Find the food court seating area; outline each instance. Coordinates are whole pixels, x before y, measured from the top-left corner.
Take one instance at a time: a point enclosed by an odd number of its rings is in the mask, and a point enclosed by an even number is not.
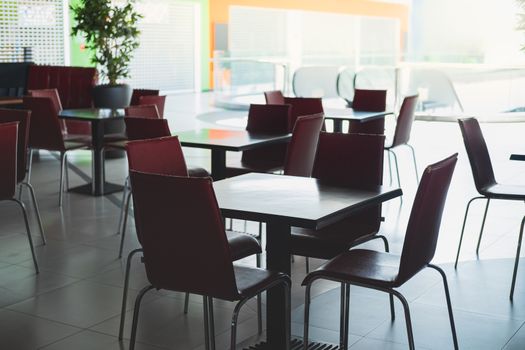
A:
[[[57,206],[57,183],[60,170],[51,154],[44,151],[33,161],[31,180],[45,233],[45,246],[30,193],[23,190],[21,199],[27,210],[35,256],[33,260],[20,207],[0,197],[0,323],[0,349],[191,349],[230,349],[233,313],[235,320],[237,349],[252,349],[269,335],[288,330],[267,329],[266,305],[282,300],[274,294],[261,294],[263,330],[258,333],[258,298],[249,299],[239,311],[232,302],[253,296],[273,283],[287,283],[287,278],[279,274],[265,274],[262,269],[247,277],[256,264],[256,250],[234,264],[224,254],[228,243],[217,205],[228,187],[213,184],[209,179],[168,176],[162,168],[159,175],[132,173],[131,186],[136,202],[131,209],[123,249],[123,257],[143,246],[144,257],[129,260],[117,258],[122,235],[117,234],[122,193],[88,196],[71,192],[63,193],[63,207]],[[485,202],[477,201],[470,206],[457,269],[454,265],[467,202],[478,194],[458,123],[416,122],[409,128],[410,144],[415,148],[421,188],[414,177],[414,162],[408,146],[395,149],[403,200],[394,196],[373,213],[373,234],[386,237],[388,252],[402,261],[391,261],[382,239],[372,239],[306,278],[306,255],[312,272],[327,262],[297,246],[294,261],[277,259],[281,265],[290,263],[292,349],[302,349],[299,341],[304,335],[305,300],[309,300],[309,340],[333,345],[315,345],[319,349],[454,349],[456,332],[459,349],[522,349],[525,342],[525,269],[517,269],[512,301],[508,300],[515,263],[524,258],[514,260],[524,207],[520,200],[492,201],[489,215],[484,220]],[[336,144],[356,145],[373,143],[384,169],[373,169],[374,179],[389,185],[382,135],[354,136],[343,134],[323,132],[318,143],[327,162],[320,162],[320,152],[311,166],[313,179],[301,178],[297,181],[314,181],[323,178],[334,186],[351,174],[353,181],[360,181],[361,169],[326,172],[322,165],[343,162],[338,156]],[[498,183],[524,185],[522,162],[509,160],[510,155],[522,151],[521,124],[480,124]],[[245,127],[228,127],[200,116],[211,111],[212,93],[170,95],[165,98],[164,117],[173,135],[197,129],[223,129],[216,135],[223,138]],[[84,184],[91,174],[91,151],[78,150],[68,156],[69,167],[82,176],[70,177],[70,188]],[[178,164],[197,166],[213,171],[210,150],[183,146],[189,141],[180,136],[184,158],[178,157]],[[293,200],[292,193],[298,193],[300,201],[307,203],[308,187],[281,186],[281,191],[291,194],[271,204],[262,197],[253,205],[280,212],[279,204]],[[128,159],[106,159],[106,180],[123,185],[128,174]],[[254,216],[245,221],[232,209],[231,229],[259,236],[259,219],[270,220],[269,216]],[[272,268],[275,251],[267,252],[275,236],[262,235],[262,267]],[[256,186],[243,187],[246,195],[271,183],[265,176],[274,176],[279,184],[288,176],[261,174]],[[213,237],[213,245],[204,245],[204,235],[188,238],[175,234],[197,228]],[[306,217],[293,225],[307,225],[310,208],[297,206],[297,213]],[[377,254],[380,268],[367,264],[376,274],[359,268]],[[369,164],[360,157],[370,153],[358,149],[347,157],[355,157],[355,164]],[[476,250],[479,226],[483,219],[484,229],[478,256]],[[386,293],[393,286],[399,291],[393,304]],[[123,305],[125,313],[122,341],[118,339]],[[164,166],[159,155],[141,159]],[[386,139],[394,135],[395,125],[386,124]],[[241,161],[241,152],[228,152],[228,159]],[[397,279],[390,279],[397,265],[404,266]],[[130,288],[122,306],[122,295],[125,282]],[[281,227],[262,225],[267,234]],[[305,299],[304,283],[309,284],[310,299]],[[17,158],[1,159],[15,167]],[[189,292],[189,306],[185,314],[185,293]],[[443,270],[448,282],[445,288],[439,270]],[[138,294],[141,298],[140,311],[134,302]],[[10,191],[7,196],[18,198],[18,191]],[[17,134],[10,123],[9,138]],[[407,314],[411,316],[411,327],[404,321]],[[433,238],[419,236],[423,230]],[[310,230],[311,239],[315,240],[316,231]],[[123,279],[129,266],[129,280]],[[170,215],[183,206],[185,211]],[[34,274],[37,261],[40,273]],[[332,138],[350,138],[335,142]]]

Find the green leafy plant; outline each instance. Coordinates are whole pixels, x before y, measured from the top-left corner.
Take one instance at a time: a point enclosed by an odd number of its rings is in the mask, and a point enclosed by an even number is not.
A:
[[[119,79],[129,77],[129,64],[133,52],[139,45],[139,33],[137,22],[142,16],[135,11],[134,6],[135,0],[125,0],[115,3],[111,0],[79,0],[79,4],[70,7],[74,15],[75,24],[71,30],[71,35],[83,34],[86,41],[86,48],[92,51],[91,62],[97,65],[102,76],[107,78],[109,85],[116,85]]]

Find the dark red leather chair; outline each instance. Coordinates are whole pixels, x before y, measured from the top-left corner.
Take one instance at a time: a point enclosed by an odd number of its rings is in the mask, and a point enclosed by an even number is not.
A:
[[[0,125],[7,123],[18,123],[18,133],[17,138],[18,142],[17,151],[17,184],[19,187],[19,199],[21,199],[22,191],[22,185],[28,188],[35,212],[43,244],[46,245],[46,240],[43,227],[38,205],[34,190],[31,184],[25,181],[27,170],[27,163],[28,143],[30,119],[31,112],[26,110],[0,109]]]
[[[30,65],[28,71],[27,90],[57,89],[63,109],[86,108],[91,108],[93,104],[92,101],[92,88],[97,84],[97,68],[86,67],[52,66],[38,65]],[[89,122],[75,121],[66,121],[67,130],[70,135],[91,135],[91,126]]]
[[[442,269],[431,263],[435,252],[443,210],[447,194],[457,159],[457,154],[444,160],[429,166],[425,170],[416,195],[407,227],[403,248],[401,256],[364,249],[354,249],[343,253],[328,262],[315,271],[307,275],[303,282],[306,287],[305,300],[304,332],[305,346],[307,350],[309,324],[310,292],[313,281],[321,279],[334,281],[342,283],[341,306],[342,325],[340,349],[347,349],[348,342],[349,301],[350,284],[386,292],[397,297],[403,305],[406,322],[410,350],[415,349],[408,302],[397,289],[425,268],[429,267],[438,271],[443,280],[453,339],[454,348],[458,350],[458,344],[446,276]]]
[[[204,311],[204,325],[207,347],[214,349],[214,330],[211,314],[213,308],[212,297],[230,301],[238,301],[233,312],[231,323],[231,350],[236,350],[236,334],[239,311],[246,301],[264,291],[278,285],[283,285],[286,293],[285,306],[289,310],[290,290],[291,280],[286,275],[261,269],[233,265],[232,260],[234,254],[226,236],[221,215],[214,192],[211,178],[176,177],[154,174],[139,173],[132,170],[130,174],[135,207],[137,232],[142,243],[146,273],[150,284],[141,290],[136,298],[130,342],[130,350],[134,350],[141,302],[145,294],[152,289],[164,289],[203,295]],[[289,338],[290,329],[285,329]],[[200,263],[193,264],[194,260]],[[290,320],[285,320],[288,325]]]
[[[164,113],[166,96],[140,96],[138,105],[154,105],[157,107],[160,118],[164,118]]]
[[[159,90],[149,89],[133,89],[130,104],[130,106],[134,106],[139,104],[139,101],[142,96],[158,96],[160,92]]]
[[[39,270],[37,261],[31,236],[30,228],[26,211],[25,206],[21,201],[15,198],[16,190],[18,181],[17,170],[17,163],[18,161],[17,150],[19,146],[18,141],[18,122],[14,122],[12,123],[4,123],[0,124],[0,201],[13,201],[21,208],[23,215],[32,256],[36,273],[39,273]]]
[[[290,133],[293,129],[296,121],[298,117],[306,115],[311,115],[320,113],[324,113],[322,102],[322,98],[316,98],[294,97],[285,97],[284,100],[285,104],[291,105],[291,116],[289,126]]]
[[[57,111],[55,105],[51,99],[40,97],[24,97],[23,104],[25,109],[32,110],[29,137],[29,166],[27,182],[30,183],[32,160],[32,150],[39,150],[55,151],[60,153],[60,163],[61,161],[60,179],[59,206],[62,206],[62,200],[64,189],[64,177],[66,177],[66,183],[68,174],[67,169],[67,152],[89,147],[90,145],[86,143],[74,141],[65,141],[61,129]]]
[[[229,162],[226,170],[228,177],[234,176],[250,172],[273,172],[283,169],[287,150],[287,144],[281,144],[271,145],[253,150],[243,151],[240,162]],[[251,104],[249,112],[246,130],[253,133],[276,135],[289,134],[288,128],[290,116],[290,106],[286,105],[263,105]]]
[[[411,129],[415,116],[415,112],[417,104],[418,95],[414,95],[412,96],[408,96],[404,98],[396,121],[396,126],[392,142],[391,144],[385,145],[385,149],[388,153],[390,184],[392,183],[392,169],[391,156],[393,156],[397,177],[399,187],[401,187],[397,157],[396,153],[394,151],[395,148],[401,146],[406,146],[411,150],[417,182],[419,179],[414,147],[409,144]]]
[[[470,204],[477,199],[486,199],[487,201],[477,244],[476,250],[476,254],[479,255],[479,250],[486,218],[491,199],[525,201],[525,186],[504,184],[499,183],[496,181],[489,153],[480,127],[478,121],[474,118],[466,118],[458,120],[469,160],[476,188],[480,196],[470,199],[467,205],[461,232],[455,263],[455,269],[457,265]],[[518,267],[525,221],[525,216],[521,222],[516,255],[510,293],[510,300],[513,300],[514,291]]]
[[[126,129],[129,140],[145,140],[172,136],[166,119],[136,118],[125,118]],[[129,189],[128,179],[126,179],[121,205],[121,211],[119,221],[118,232],[122,234],[119,252],[119,259],[122,255],[123,245],[129,211],[129,207],[131,199],[131,192]],[[190,167],[186,172],[192,177],[209,177],[210,175],[205,169],[197,167]],[[168,159],[169,155],[156,154],[161,150],[153,148],[151,149],[152,153],[143,157],[148,158],[156,158],[162,161],[172,161]],[[118,143],[125,150],[128,142]],[[180,175],[180,172],[170,172],[167,174]],[[179,149],[175,149],[173,152],[177,153]],[[183,167],[186,169],[185,162]]]
[[[264,93],[266,104],[273,104],[280,105],[285,104],[285,100],[282,91],[278,90],[274,90],[276,91],[270,91],[264,92]]]
[[[55,110],[59,111],[59,113],[63,109],[57,89],[41,89],[39,90],[29,90],[28,95],[32,97],[37,97],[48,98],[52,100],[54,105]],[[67,121],[59,119],[60,123],[62,132],[66,141],[77,141],[82,142],[91,143],[91,135],[79,134],[77,135],[69,133],[67,127]],[[89,124],[89,131],[91,127]],[[87,124],[83,122],[79,123]]]
[[[359,89],[355,89],[354,96],[351,107],[357,111],[369,111],[378,112],[385,111],[386,107],[387,90],[373,90]]]
[[[128,117],[139,117],[144,118],[161,119],[157,106],[154,104],[150,104],[146,105],[136,105],[125,108],[125,116]]]
[[[324,115],[321,113],[305,116],[299,117],[295,124],[291,140],[288,147],[284,168],[284,175],[310,177],[312,173],[314,162],[316,155],[319,137],[324,121]]]
[[[384,139],[382,135],[330,133],[322,132],[319,138],[316,157],[312,173],[312,177],[340,186],[355,188],[364,188],[382,185],[383,171]],[[291,244],[292,254],[304,256],[308,258],[306,262],[307,274],[309,270],[308,257],[323,259],[330,259],[352,247],[373,239],[382,239],[388,252],[388,243],[385,237],[378,234],[381,221],[381,204],[363,210],[344,220],[333,224],[321,230],[315,230],[299,228],[292,228]]]
[[[171,137],[134,141],[129,142],[126,147],[128,156],[128,162],[130,171],[138,171],[156,174],[188,177],[189,174],[178,138],[169,136]],[[231,247],[233,260],[241,259],[254,254],[258,254],[262,251],[257,240],[249,235],[228,231],[227,234]],[[125,313],[125,308],[127,296],[127,282],[125,284],[125,292],[123,300],[123,310]],[[128,267],[130,260],[137,250],[131,252],[128,258]],[[129,206],[129,196],[125,208],[127,213]],[[121,319],[121,332],[123,329],[124,315]],[[122,248],[124,233],[123,231],[121,243],[120,252],[122,252]],[[129,268],[126,271],[126,280],[128,282],[129,272]],[[185,313],[187,310],[187,305],[185,305]],[[136,216],[136,221],[141,218]],[[152,158],[152,154],[158,155]],[[139,241],[141,241],[141,236],[139,235]]]

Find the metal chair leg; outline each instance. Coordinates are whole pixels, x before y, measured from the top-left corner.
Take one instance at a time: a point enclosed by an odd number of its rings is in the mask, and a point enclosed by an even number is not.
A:
[[[132,324],[132,328],[130,342],[130,350],[134,350],[135,349],[136,337],[136,333],[138,322],[139,313],[140,309],[140,305],[144,295],[150,290],[154,288],[151,284],[142,289],[137,296],[135,303],[133,318]]]
[[[479,255],[479,250],[482,237],[482,235],[485,223],[488,210],[490,201],[490,198],[487,198],[487,202],[483,218],[480,232],[476,249],[476,255]]]
[[[122,230],[122,224],[124,213],[124,209],[126,200],[126,196],[129,190],[128,188],[129,176],[127,176],[125,182],[122,196],[121,203],[119,218],[118,226],[117,230],[117,234],[120,234]]]
[[[27,178],[27,182],[30,183],[32,171],[33,155],[33,149],[29,149],[28,163]]]
[[[262,334],[263,330],[262,319],[262,294],[258,294],[256,297],[257,309],[258,335]],[[262,264],[262,259],[261,254],[256,254],[256,266],[261,268]],[[260,245],[262,241],[262,222],[259,222],[259,234],[257,239],[259,242]]]
[[[184,314],[187,314],[188,313],[189,301],[189,293],[186,292],[185,295],[184,312]]]
[[[26,228],[26,231],[30,247],[35,269],[37,274],[39,273],[39,269],[37,260],[31,235],[31,233],[27,215],[27,212],[23,203],[17,199],[13,198],[11,200],[18,204],[22,211],[25,224]]]
[[[407,332],[409,344],[409,349],[411,350],[415,350],[415,347],[413,333],[410,314],[409,305],[407,301],[402,294],[394,290],[391,290],[391,294],[392,293],[400,300],[402,304],[404,309]]]
[[[350,285],[346,284],[345,292],[344,315],[344,326],[342,331],[343,333],[343,345],[341,349],[343,350],[347,350],[348,349],[349,329],[349,317],[350,295]]]
[[[126,229],[128,216],[129,209],[131,197],[131,192],[128,192],[126,200],[124,212],[124,216],[122,228],[120,245],[118,258],[121,258],[122,256],[124,242]]]
[[[27,176],[26,174],[26,182],[29,183],[30,183],[31,173],[32,167],[33,151],[32,149],[28,149],[28,157],[26,167],[27,171],[26,169]],[[19,189],[18,200],[22,201],[23,188],[21,185]]]
[[[399,168],[398,163],[397,156],[394,151],[390,151],[393,156],[395,165],[396,173],[397,177],[398,187],[401,187],[400,180]],[[403,196],[399,197],[402,198],[402,197]]]
[[[39,227],[41,238],[43,242],[43,245],[46,245],[46,238],[44,232],[43,226],[40,214],[39,209],[34,191],[34,189],[31,184],[30,184],[26,182],[22,182],[20,187],[24,186],[28,187],[33,204]]]
[[[310,271],[309,257],[305,257],[305,265],[306,273],[307,275]]]
[[[408,144],[406,144],[411,150],[414,166],[414,168],[416,176],[416,180],[419,185],[419,177],[417,165],[415,153],[415,150],[412,145]]]
[[[453,338],[454,348],[455,350],[459,349],[456,332],[455,325],[449,291],[446,274],[444,272],[441,268],[437,266],[432,264],[428,264],[428,268],[429,267],[438,271],[442,278],[446,297],[448,311],[450,324]]]
[[[232,315],[231,328],[231,341],[230,350],[236,350],[236,337],[237,329],[238,317],[241,308],[248,299],[243,299],[237,303],[235,307]]]
[[[455,270],[457,268],[462,242],[465,228],[469,210],[471,203],[476,200],[486,198],[484,197],[475,197],[471,199],[470,199],[467,205],[465,213],[459,242],[458,247],[456,258],[454,266]]]
[[[65,164],[66,158],[65,153],[61,153],[60,156],[60,175],[59,194],[59,207],[62,207],[63,198],[64,180]]]
[[[389,178],[389,186],[392,186],[393,180],[392,168],[391,155],[390,156],[391,151],[389,150],[387,150],[388,160]]]
[[[210,341],[209,322],[209,313],[208,309],[209,305],[207,300],[208,298],[207,296],[203,296],[203,305],[204,323],[205,343],[205,350],[210,350]]]
[[[520,256],[521,246],[523,235],[525,220],[525,216],[522,220],[520,227],[520,231],[518,241],[517,249],[514,267],[512,282],[511,284],[510,299],[512,302],[515,287],[516,279],[518,268]]]
[[[209,333],[210,339],[209,337],[210,345],[210,350],[215,350],[216,346],[215,345],[215,337],[214,316],[213,299],[212,297],[208,297],[208,312],[209,316],[208,320],[209,324]]]
[[[67,151],[64,156],[65,170],[64,168],[65,174],[64,172],[65,182],[66,184],[64,190],[66,192],[68,191],[70,187],[69,184],[69,169],[67,155]]]
[[[303,346],[303,350],[308,350],[309,334],[309,318],[310,304],[311,300],[310,299],[311,283],[310,283],[306,285],[305,292],[304,316],[304,327],[303,340],[304,344]]]
[[[395,319],[395,309],[393,295],[389,293],[389,299],[391,316],[391,320],[394,321]],[[389,245],[388,241],[385,236],[381,235],[377,235],[377,236],[373,238],[378,238],[382,240],[384,244],[385,252],[389,253]]]
[[[126,311],[127,299],[129,284],[129,279],[131,264],[131,260],[135,254],[142,251],[142,249],[135,249],[128,254],[126,265],[125,277],[123,290],[123,294],[121,312],[121,317],[120,322],[118,339],[121,340],[123,339],[123,334],[125,321]]]

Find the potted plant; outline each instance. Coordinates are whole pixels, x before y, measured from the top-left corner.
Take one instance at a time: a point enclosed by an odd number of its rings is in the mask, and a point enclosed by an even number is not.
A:
[[[140,32],[137,26],[137,22],[142,16],[135,11],[134,6],[135,0],[122,0],[115,4],[112,0],[78,0],[78,4],[71,7],[76,24],[72,28],[71,35],[82,34],[86,41],[86,48],[91,51],[91,62],[96,64],[102,79],[106,84],[96,86],[93,91],[93,98],[95,107],[112,108],[120,108],[128,106],[131,98],[132,90],[129,85],[119,83],[120,79],[129,77],[129,64],[133,52],[139,45],[138,39]]]

